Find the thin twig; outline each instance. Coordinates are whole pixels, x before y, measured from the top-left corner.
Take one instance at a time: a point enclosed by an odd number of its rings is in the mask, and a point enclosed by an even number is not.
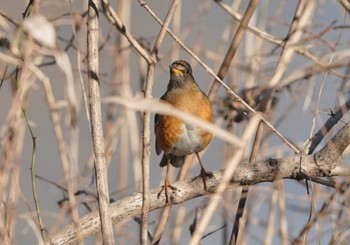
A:
[[[143,119],[142,156],[142,173],[143,181],[142,179],[143,187],[142,186],[143,193],[142,216],[141,235],[141,244],[146,245],[148,240],[148,217],[150,201],[149,196],[149,183],[150,181],[149,170],[151,146],[151,139],[150,135],[151,129],[150,111],[143,112]],[[177,7],[179,3],[179,0],[173,0],[172,4],[169,9],[164,21],[164,23],[159,33],[152,50],[151,55],[151,60],[157,60],[158,52],[162,44],[168,27]],[[154,75],[156,62],[148,62],[148,69],[145,87],[145,98],[150,98],[151,96],[154,78]],[[138,1],[142,5],[144,2],[141,0]]]
[[[278,194],[278,193],[275,187],[272,191],[271,195],[271,199],[269,204],[269,208],[267,216],[268,216],[267,218],[266,231],[264,239],[265,244],[272,244],[272,239],[274,231],[275,220],[276,214],[276,210]]]
[[[33,143],[32,149],[31,168],[30,167],[31,173],[31,179],[33,196],[39,225],[42,239],[45,244],[46,241],[45,227],[44,225],[41,216],[39,201],[37,194],[36,183],[35,171],[36,155],[36,138],[33,131],[31,126],[30,125],[26,111],[22,109],[24,117],[30,133],[32,140],[32,145]]]

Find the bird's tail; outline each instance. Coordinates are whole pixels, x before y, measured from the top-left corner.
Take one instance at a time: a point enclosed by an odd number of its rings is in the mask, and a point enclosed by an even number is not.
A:
[[[169,154],[170,155],[163,154],[162,160],[161,161],[159,165],[161,166],[159,167],[163,167],[167,166],[168,161],[170,160],[171,165],[178,168],[179,166],[180,168],[183,164],[185,159],[185,156],[176,156]]]

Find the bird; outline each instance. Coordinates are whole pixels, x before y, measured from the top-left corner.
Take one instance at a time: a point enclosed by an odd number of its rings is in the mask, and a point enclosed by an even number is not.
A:
[[[196,154],[200,165],[200,176],[203,181],[204,188],[207,192],[206,178],[212,178],[215,176],[210,172],[206,171],[202,163],[199,153],[207,147],[213,137],[212,133],[201,128],[187,123],[176,117],[166,115],[156,114],[155,117],[154,129],[156,138],[156,152],[158,156],[163,152],[162,158],[160,162],[160,167],[167,167],[165,180],[161,190],[158,195],[159,198],[164,189],[166,203],[169,203],[168,188],[178,190],[170,184],[168,175],[170,166],[178,168],[183,165],[187,155]],[[176,60],[169,66],[170,72],[170,78],[165,94],[159,99],[163,102],[167,103],[184,112],[186,112],[212,123],[214,119],[211,103],[208,97],[200,88],[193,77],[191,65],[187,61],[181,60]]]

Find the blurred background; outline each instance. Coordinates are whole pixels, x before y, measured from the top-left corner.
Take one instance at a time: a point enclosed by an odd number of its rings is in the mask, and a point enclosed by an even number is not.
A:
[[[30,16],[43,15],[50,27],[41,27],[32,22],[24,23],[23,14],[29,1],[14,1],[0,3],[0,141],[0,185],[2,222],[0,228],[2,239],[8,235],[12,244],[33,244],[41,240],[31,183],[33,140],[24,116],[26,114],[36,142],[35,159],[36,190],[40,206],[42,220],[48,234],[52,234],[71,222],[61,155],[52,119],[53,110],[58,113],[65,151],[77,192],[78,207],[80,218],[97,207],[90,125],[87,106],[86,27],[87,1],[38,1]],[[223,81],[258,111],[262,99],[270,88],[275,91],[271,106],[265,115],[281,134],[306,153],[310,139],[339,106],[348,101],[349,83],[349,16],[341,1],[316,1],[296,43],[292,43],[293,56],[286,60],[286,68],[276,84],[271,84],[271,79],[276,75],[284,42],[289,40],[296,8],[305,1],[264,0],[259,2],[250,21]],[[346,244],[350,222],[345,193],[339,194],[337,190],[310,183],[310,196],[304,181],[285,180],[272,183],[263,183],[250,187],[246,208],[244,244],[288,244],[305,237],[305,244]],[[194,0],[181,2],[174,15],[169,28],[199,59],[217,73],[240,23],[235,19],[243,16],[250,1],[227,1]],[[106,161],[108,165],[109,196],[115,201],[141,190],[141,113],[116,104],[102,103]],[[99,35],[101,96],[118,96],[124,98],[142,98],[148,65],[117,28],[111,24],[101,9]],[[191,63],[194,76],[202,90],[208,93],[214,81],[213,77],[167,33],[158,53],[152,96],[157,99],[165,92],[169,77],[168,67],[175,59],[184,59]],[[135,39],[147,50],[152,50],[161,27],[140,2],[120,0],[110,2],[124,25]],[[191,238],[190,227],[208,202],[208,197],[200,197],[174,207],[160,244],[187,244]],[[205,232],[208,236],[201,240],[201,244],[228,244],[241,188],[229,188],[223,196]],[[212,101],[217,125],[240,138],[252,115],[220,86]],[[225,169],[228,161],[236,152],[234,147],[215,137],[201,158],[206,168],[211,171]],[[293,151],[266,127],[256,160],[294,155]],[[116,244],[138,244],[140,225],[133,218],[115,226]],[[163,185],[165,169],[159,167],[160,156],[155,155],[152,123],[152,144],[150,174],[151,189]],[[171,1],[145,1],[146,5],[163,21],[171,5]],[[199,174],[198,164],[192,158],[185,164],[190,168],[184,175],[189,178]],[[48,78],[44,83],[27,65],[19,66],[11,57],[36,67]],[[162,210],[156,210],[150,214],[150,234],[156,229]],[[55,61],[55,52],[60,52],[70,59],[65,70]],[[52,105],[48,103],[47,83],[51,85],[54,101]],[[101,244],[98,235],[87,240],[85,244]],[[348,121],[350,115],[345,115],[334,132]],[[251,142],[242,162],[248,161],[252,146]],[[312,216],[308,233],[303,232],[311,212]],[[52,47],[43,44],[42,37],[53,40]],[[346,183],[346,178],[335,177],[331,180],[337,183]],[[173,181],[178,177],[179,169],[173,169]],[[329,134],[316,150],[326,145]],[[37,30],[41,38],[35,38]],[[348,159],[344,157],[344,164],[348,164]]]

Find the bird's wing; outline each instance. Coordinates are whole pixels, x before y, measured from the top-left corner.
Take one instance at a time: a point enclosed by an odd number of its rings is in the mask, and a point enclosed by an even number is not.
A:
[[[154,132],[156,135],[157,129],[158,125],[159,127],[160,119],[160,115],[156,114],[154,118]],[[157,142],[157,138],[156,136],[155,142],[155,146],[157,155],[159,155],[162,151],[160,147]]]

